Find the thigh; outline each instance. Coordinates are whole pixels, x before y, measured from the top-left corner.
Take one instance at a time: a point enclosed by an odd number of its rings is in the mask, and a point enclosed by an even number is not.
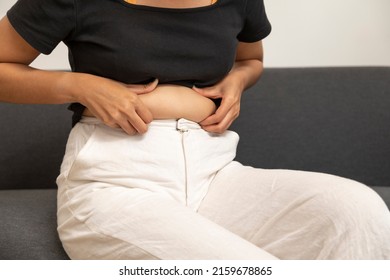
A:
[[[355,181],[331,175],[321,173],[286,170],[269,170],[252,168],[233,162],[219,172],[210,187],[207,195],[198,209],[200,214],[280,258],[287,259],[350,258],[374,258],[381,255],[381,251],[374,247],[384,247],[390,253],[389,242],[384,235],[390,234],[390,217],[385,205],[378,195],[369,188]],[[358,256],[348,250],[348,246],[357,247],[356,251],[360,250],[362,255]],[[357,244],[352,244],[355,239]]]
[[[61,197],[58,217],[60,237],[69,256],[74,259],[231,259],[273,259],[274,257],[249,242],[201,216],[195,212],[166,196],[141,189],[134,189],[112,186],[105,186],[96,183],[84,186],[84,195],[70,200],[66,197]]]
[[[123,133],[103,127],[98,123],[80,124],[72,131],[60,175],[57,180],[58,188],[58,231],[65,249],[71,258],[79,259],[270,259],[274,257],[244,239],[203,217],[185,205],[186,192],[188,188],[184,187],[186,182],[199,181],[197,172],[189,181],[182,178],[185,174],[182,151],[182,143],[194,142],[195,131],[185,137],[175,129],[167,129],[166,124],[159,122],[149,129],[147,135],[136,137],[124,137]],[[186,157],[191,157],[193,162],[196,154],[186,150]],[[161,139],[153,146],[151,141],[156,143],[155,139]],[[188,192],[192,197],[194,192]],[[161,146],[166,148],[161,151]]]

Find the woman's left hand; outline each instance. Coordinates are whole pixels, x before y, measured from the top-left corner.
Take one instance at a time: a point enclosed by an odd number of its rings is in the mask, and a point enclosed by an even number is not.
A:
[[[251,43],[247,43],[239,42],[236,53],[236,60],[232,69],[226,77],[214,86],[205,88],[201,88],[193,87],[193,90],[206,97],[213,99],[222,98],[221,104],[214,114],[208,117],[200,123],[203,129],[209,132],[220,133],[225,132],[239,115],[240,111],[240,102],[243,91],[253,85],[259,78],[263,70],[263,54],[262,41]]]
[[[221,81],[215,85],[210,87],[202,88],[193,87],[193,90],[201,95],[213,99],[222,98],[221,104],[214,114],[210,116],[203,120],[200,124],[205,131],[216,133],[221,133],[225,132],[239,115],[240,111],[240,102],[242,93],[244,89],[237,80],[232,75],[228,75]]]

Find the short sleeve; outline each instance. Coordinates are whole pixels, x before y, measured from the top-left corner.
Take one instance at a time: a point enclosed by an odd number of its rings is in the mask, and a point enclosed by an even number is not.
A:
[[[242,42],[246,42],[249,43],[258,41],[263,39],[269,35],[271,31],[271,25],[267,17],[265,9],[263,0],[247,0],[245,11],[244,25],[240,33],[238,34],[237,39]]]
[[[11,24],[14,28],[29,44],[40,52],[46,54],[50,54],[59,43],[70,37],[76,26],[74,0],[18,0],[14,6],[7,12],[7,16]]]

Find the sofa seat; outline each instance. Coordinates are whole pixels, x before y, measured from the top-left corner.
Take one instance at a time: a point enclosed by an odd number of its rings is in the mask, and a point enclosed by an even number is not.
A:
[[[27,260],[34,259],[38,260],[57,259],[69,259],[62,246],[57,233],[56,212],[57,207],[56,202],[57,189],[20,189],[18,190],[2,190],[0,193],[0,223],[1,227],[0,242],[0,259],[12,259]]]
[[[39,260],[56,260],[60,259],[64,260],[69,259],[62,246],[56,230],[56,197],[57,193],[56,189],[34,189],[32,190],[11,190],[1,191],[0,200],[0,223],[2,228],[0,238],[0,259],[11,259],[28,260],[32,259]],[[372,187],[385,201],[388,207],[390,207],[390,194],[389,187]]]

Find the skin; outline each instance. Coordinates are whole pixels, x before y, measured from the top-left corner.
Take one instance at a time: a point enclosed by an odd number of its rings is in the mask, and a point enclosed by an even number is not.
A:
[[[215,104],[211,99],[204,97],[193,90],[186,87],[174,85],[157,85],[158,81],[156,80],[148,87],[155,88],[151,92],[139,95],[140,100],[144,103],[151,112],[153,119],[175,119],[184,118],[199,123],[215,112],[216,108]],[[95,115],[87,108],[82,115],[95,117]]]
[[[214,86],[200,89],[195,87],[191,89],[174,85],[158,85],[158,81],[145,85],[129,85],[105,78],[88,74],[59,71],[50,71],[35,69],[29,65],[40,53],[29,45],[13,28],[5,16],[0,22],[0,102],[39,104],[57,104],[77,102],[87,107],[85,114],[94,116],[110,127],[121,127],[128,135],[147,132],[147,125],[154,119],[172,119],[185,118],[198,122],[207,131],[217,133],[223,133],[239,115],[241,96],[244,90],[254,84],[260,76],[263,70],[263,51],[261,41],[253,43],[239,43],[237,48],[235,65],[227,76]],[[147,0],[150,2],[159,3],[165,7],[177,7],[172,5],[175,1],[165,1]],[[217,109],[211,99],[222,98],[221,106]]]

